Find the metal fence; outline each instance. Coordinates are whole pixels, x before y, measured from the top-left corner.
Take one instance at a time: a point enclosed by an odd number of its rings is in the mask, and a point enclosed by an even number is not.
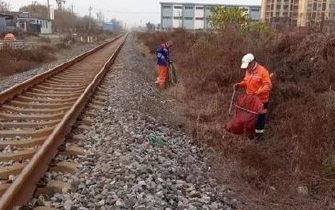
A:
[[[0,41],[0,49],[23,49],[25,45],[25,42],[22,40],[18,40],[16,41]]]

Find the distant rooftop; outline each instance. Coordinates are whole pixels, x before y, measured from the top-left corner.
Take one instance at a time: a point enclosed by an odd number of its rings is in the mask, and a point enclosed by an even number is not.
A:
[[[34,16],[30,13],[28,12],[24,12],[8,11],[0,11],[0,16],[3,17],[12,17],[16,16],[20,18],[31,19],[38,19],[45,20],[49,20],[51,19],[45,18]]]
[[[22,12],[7,11],[0,11],[0,15],[5,16],[18,16],[22,14]]]

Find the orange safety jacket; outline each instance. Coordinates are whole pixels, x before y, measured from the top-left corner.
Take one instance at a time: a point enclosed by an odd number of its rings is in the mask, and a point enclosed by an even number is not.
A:
[[[246,71],[244,79],[239,84],[238,82],[238,87],[245,88],[246,88],[246,93],[249,94],[256,94],[263,103],[264,103],[268,102],[269,98],[270,91],[272,87],[272,84],[269,73],[266,68],[256,63],[256,65],[255,69],[250,72],[248,70]]]

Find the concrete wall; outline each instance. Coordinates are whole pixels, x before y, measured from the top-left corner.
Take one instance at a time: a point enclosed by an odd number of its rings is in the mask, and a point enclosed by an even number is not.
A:
[[[165,29],[172,28],[173,9],[172,8],[173,6],[169,4],[168,5],[162,4],[161,5],[161,25],[162,29]]]

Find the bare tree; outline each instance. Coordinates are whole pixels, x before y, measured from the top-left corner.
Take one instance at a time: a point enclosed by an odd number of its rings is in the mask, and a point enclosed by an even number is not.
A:
[[[100,11],[96,13],[97,18],[97,22],[100,24],[102,24],[103,23],[105,18],[104,14]]]
[[[114,18],[109,22],[112,22],[113,24],[113,30],[114,32],[118,32],[122,30],[123,28],[123,22]]]
[[[29,12],[33,17],[44,18],[48,18],[48,7],[44,5],[34,2],[33,4],[27,5],[20,8],[19,11],[24,12]]]
[[[68,9],[58,10],[55,11],[55,15],[54,26],[56,31],[59,32],[70,32],[73,28],[75,24],[74,22],[76,21],[77,17],[72,11],[69,7]]]
[[[0,1],[0,11],[4,12],[5,11],[10,11],[11,9],[10,4],[9,3],[4,1]]]

